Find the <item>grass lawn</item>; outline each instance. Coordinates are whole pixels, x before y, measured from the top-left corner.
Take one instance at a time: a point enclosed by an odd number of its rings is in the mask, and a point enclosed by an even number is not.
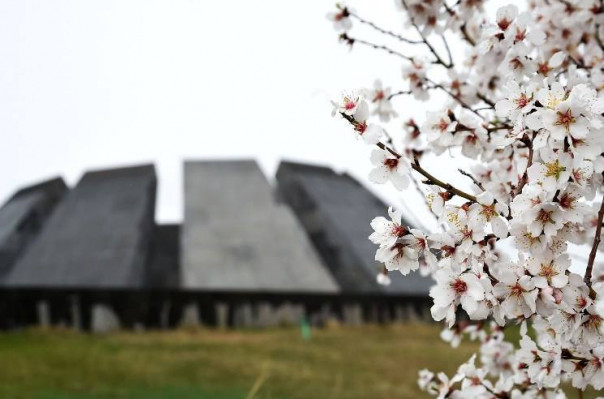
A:
[[[395,326],[334,327],[313,331],[312,340],[304,341],[296,328],[255,331],[184,330],[169,332],[128,332],[103,335],[89,335],[66,331],[31,331],[0,334],[0,398],[71,399],[79,398],[176,399],[271,399],[328,398],[333,399],[416,398],[427,397],[416,388],[417,371],[425,367],[450,373],[462,362],[469,358],[476,348],[468,343],[455,351],[438,339],[439,326],[407,324]]]

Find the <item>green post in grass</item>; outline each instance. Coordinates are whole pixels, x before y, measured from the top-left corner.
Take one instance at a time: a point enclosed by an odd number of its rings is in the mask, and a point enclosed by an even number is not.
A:
[[[300,325],[301,329],[301,335],[303,339],[307,341],[311,339],[312,338],[312,334],[311,327],[306,317],[302,317]]]

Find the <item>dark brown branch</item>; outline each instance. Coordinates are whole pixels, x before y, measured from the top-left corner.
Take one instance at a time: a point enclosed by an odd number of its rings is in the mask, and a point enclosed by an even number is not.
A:
[[[493,108],[494,110],[495,104],[492,100],[489,99],[484,95],[480,93],[477,93],[477,97],[490,106],[490,108]]]
[[[369,26],[381,33],[385,35],[390,36],[396,39],[405,43],[412,44],[423,44],[423,41],[411,40],[406,38],[400,35],[390,31],[381,28],[372,22],[364,19],[355,13],[348,11],[348,15],[355,18],[360,22]]]
[[[462,33],[463,37],[470,45],[475,46],[476,46],[476,42],[475,41],[469,34],[467,30],[467,25],[464,23],[461,27],[460,29]]]
[[[390,147],[381,142],[378,142],[376,145],[381,149],[387,151],[391,154],[397,158],[401,158],[402,157],[400,154]]]
[[[591,280],[594,263],[601,237],[602,221],[604,217],[604,198],[598,213],[597,225],[594,239],[588,261],[586,272],[584,277],[584,281],[588,287],[591,287]]]
[[[470,201],[477,202],[476,197],[463,191],[458,189],[450,184],[442,181],[438,179],[422,168],[417,157],[411,164],[412,169],[416,171],[426,178],[431,184],[439,186],[452,194],[457,195]],[[402,156],[392,148],[382,142],[378,142],[376,145],[381,149],[387,151],[397,158],[401,158]],[[355,127],[359,126],[359,122],[355,120],[353,116],[345,114],[342,111],[341,116]]]
[[[522,141],[525,143],[529,151],[528,156],[528,160],[526,168],[522,176],[519,181],[515,191],[513,193],[513,197],[517,196],[522,192],[523,188],[528,182],[528,169],[532,166],[534,153],[533,146],[533,142],[535,135],[533,132],[533,136],[530,140],[527,135],[524,136]]]
[[[453,67],[452,63],[446,64],[442,59],[431,44],[430,44],[425,36],[417,24],[409,11],[407,6],[405,0],[402,0],[403,7],[404,7],[408,14],[412,25],[421,38],[423,43],[424,43],[435,58],[435,63],[439,64],[443,66],[448,69]]]
[[[476,42],[475,41],[469,34],[467,30],[467,25],[464,23],[460,28],[460,30],[464,39],[465,40],[472,46],[476,46]],[[443,3],[445,8],[451,17],[454,17],[456,14],[454,10],[444,2]],[[458,5],[459,3],[458,1],[454,6]]]
[[[389,100],[390,100],[395,97],[401,95],[408,95],[413,93],[412,90],[400,90],[402,91],[395,92],[391,94],[386,98]],[[423,89],[426,90],[434,89],[437,87],[433,86],[427,86]]]
[[[377,50],[381,50],[385,51],[390,54],[395,55],[402,58],[407,60],[412,61],[412,57],[407,56],[399,52],[388,47],[383,45],[379,45],[360,39],[353,38],[349,36],[345,33],[340,34],[340,40],[344,41],[352,47],[355,43],[359,43],[368,46]]]
[[[453,194],[466,199],[473,202],[477,202],[476,197],[470,194],[464,192],[447,183],[441,181],[432,175],[420,166],[419,161],[416,157],[411,165],[413,169],[428,179],[430,183],[438,186]]]
[[[439,224],[439,217],[433,210],[428,201],[425,194],[421,191],[420,186],[420,185],[417,178],[412,174],[410,174],[411,180],[414,187],[416,191],[420,196],[422,198],[425,205],[430,212],[434,217],[437,224],[444,232],[447,228],[443,224]]]
[[[600,38],[599,30],[600,26],[601,25],[597,24],[595,26],[595,37],[596,41],[601,49],[604,51],[604,44],[601,37]]]
[[[454,94],[446,88],[440,84],[438,84],[434,82],[429,79],[425,79],[430,83],[436,88],[438,88],[442,90],[455,100],[464,108],[470,111],[484,120],[484,116],[479,113],[472,108],[459,97]]]
[[[451,51],[445,36],[443,35],[445,34],[441,34],[441,37],[445,48],[448,56],[449,64],[449,65],[453,66],[453,60]]]
[[[475,185],[479,187],[482,191],[486,191],[485,190],[481,182],[478,181],[474,176],[467,172],[461,169],[458,169],[459,172],[463,175],[471,179]]]
[[[490,110],[493,108],[490,106],[483,106],[485,107],[474,108],[474,111],[481,111]]]
[[[487,132],[489,133],[500,130],[512,129],[514,127],[512,126],[507,124],[503,124],[503,125],[491,127],[487,127],[483,125]],[[461,124],[458,124],[456,128],[455,129],[456,132],[463,131],[472,131],[476,129],[472,128],[471,128]]]
[[[383,132],[387,139],[386,143],[387,142],[389,146],[396,150],[394,143],[394,141],[392,135],[390,135],[386,129],[382,129]]]
[[[400,90],[402,91],[395,92],[390,94],[387,98],[389,100],[390,100],[395,97],[401,95],[407,95],[412,94],[412,91],[410,90],[404,90],[406,91]]]

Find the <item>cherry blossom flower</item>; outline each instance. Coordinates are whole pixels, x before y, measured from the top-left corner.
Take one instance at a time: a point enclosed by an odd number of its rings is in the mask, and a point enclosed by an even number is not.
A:
[[[446,318],[450,328],[455,321],[455,313],[457,305],[460,303],[463,309],[468,313],[471,319],[474,313],[478,311],[480,307],[486,305],[479,303],[484,299],[485,291],[477,276],[471,272],[459,274],[446,269],[440,269],[434,274],[438,284],[430,290],[430,297],[434,299],[434,304],[431,309],[432,316],[438,321]]]
[[[499,70],[503,76],[508,76],[512,75],[521,82],[525,76],[529,76],[537,70],[537,63],[529,57],[529,50],[525,44],[521,42],[514,45],[510,51],[507,54],[504,60],[500,65]]]
[[[387,273],[378,273],[376,277],[376,281],[379,285],[388,286],[391,284],[391,280]]]
[[[427,87],[426,64],[426,60],[419,58],[415,58],[403,68],[403,77],[409,81],[409,88],[415,98],[423,101],[427,100],[429,96]]]
[[[447,110],[447,112],[428,112],[427,115],[426,121],[420,130],[425,133],[428,140],[433,143],[445,149],[456,141],[455,132],[457,125],[457,121],[452,121]]]
[[[592,353],[584,370],[584,378],[590,382],[594,389],[598,390],[604,388],[604,347],[599,347],[592,350]]]
[[[434,373],[433,373],[426,369],[422,369],[424,370],[420,370],[419,375],[418,384],[420,388],[420,389],[428,391],[428,390],[433,391],[432,384],[433,386],[435,376]]]
[[[544,44],[546,40],[546,34],[535,22],[531,14],[527,12],[524,12],[519,14],[512,29],[506,30],[505,35],[513,38],[514,42],[520,42],[524,40],[528,41],[530,45],[539,46]]]
[[[551,75],[553,70],[557,69],[563,64],[566,55],[562,52],[558,52],[550,56],[544,57],[537,61],[537,71],[541,76],[547,77]]]
[[[531,85],[522,87],[514,80],[510,80],[503,88],[506,98],[496,103],[495,108],[498,116],[508,118],[513,121],[522,122],[522,118],[527,114],[534,109],[534,96],[535,87]]]
[[[391,247],[396,243],[398,239],[403,237],[409,233],[409,229],[402,225],[402,210],[394,210],[391,206],[388,210],[389,220],[383,217],[377,217],[372,220],[371,225],[374,231],[368,238],[375,244],[377,244],[381,247]]]
[[[498,8],[496,15],[496,23],[500,30],[505,32],[510,26],[518,15],[518,7],[511,4],[506,6]]]
[[[346,115],[353,116],[356,120],[361,121],[366,121],[368,114],[368,107],[366,101],[362,97],[353,95],[344,95],[341,102],[332,102],[333,108],[332,112],[332,116],[342,113]]]
[[[573,162],[571,156],[567,153],[558,153],[551,151],[545,150],[541,152],[542,162],[534,162],[532,166],[527,169],[529,180],[532,184],[538,184],[542,186],[544,190],[551,192],[565,188],[571,175]]]
[[[388,122],[392,117],[396,117],[397,115],[393,108],[392,104],[390,100],[391,90],[390,88],[384,88],[381,81],[379,79],[374,82],[374,88],[367,91],[367,98],[374,107],[374,109],[372,113],[378,115],[382,122]]]
[[[499,282],[493,288],[495,296],[502,298],[501,307],[505,315],[509,318],[523,317],[527,318],[536,312],[536,302],[538,291],[535,286],[532,276],[520,275],[517,267],[515,271],[504,271],[498,276]]]
[[[555,257],[551,251],[547,251],[538,257],[530,258],[527,263],[526,268],[533,276],[532,281],[536,287],[544,289],[549,286],[556,288],[563,288],[568,282],[568,276],[566,275],[566,271],[570,265],[570,258],[566,255],[562,255]]]
[[[379,142],[383,135],[383,129],[379,125],[371,124],[367,125],[367,123],[363,121],[356,126],[355,130],[365,143],[369,145],[374,145]]]
[[[334,12],[327,13],[327,19],[333,22],[334,29],[337,31],[349,31],[352,27],[352,22],[350,18],[349,9],[344,6],[338,5],[338,10]]]
[[[593,302],[589,294],[589,289],[585,284],[582,277],[574,273],[568,273],[568,279],[569,283],[562,290],[564,302],[564,307],[562,308],[569,311],[567,312],[576,312],[580,321],[581,315],[578,313],[584,311],[591,306]]]
[[[578,139],[582,139],[586,137],[589,131],[589,120],[581,114],[581,110],[573,100],[569,99],[559,103],[554,109],[546,109],[542,111],[541,116],[543,123],[543,127],[549,131],[551,136],[555,139],[562,140],[567,136]]]
[[[403,237],[402,240],[404,242],[416,251],[419,256],[423,256],[426,263],[432,267],[437,265],[437,259],[434,253],[433,254],[428,243],[428,239],[423,232],[417,229],[411,229],[409,234]]]
[[[445,209],[445,202],[452,198],[451,194],[437,187],[429,186],[425,189],[427,189],[426,199],[429,207],[432,212],[436,215],[441,216]]]
[[[417,251],[411,247],[400,242],[398,242],[391,246],[380,247],[376,252],[375,260],[384,263],[385,268],[389,271],[398,270],[401,274],[406,275],[413,271],[418,270],[419,266],[418,255]]]
[[[581,202],[584,193],[584,189],[580,185],[570,183],[564,191],[560,192],[558,198],[558,203],[563,212],[563,219],[566,221],[576,223],[581,223],[589,212],[590,208],[588,204]]]
[[[457,248],[460,252],[460,254],[475,254],[479,255],[482,252],[476,248],[476,243],[481,241],[485,238],[484,226],[473,225],[470,223],[469,216],[466,210],[462,209],[448,208],[444,215],[446,222],[451,228],[451,229],[448,233],[454,241]]]
[[[504,219],[499,215],[502,214],[507,215],[509,209],[503,203],[495,203],[492,193],[485,192],[477,197],[478,202],[470,206],[469,216],[473,226],[484,226],[488,224],[491,224],[494,234],[500,238],[506,238],[508,234],[508,228]]]
[[[459,124],[463,126],[463,129],[460,133],[460,139],[462,147],[462,154],[470,158],[475,159],[482,151],[486,146],[488,139],[487,131],[480,121],[478,120],[468,112],[462,111],[458,117],[459,121]]]
[[[371,161],[375,168],[369,173],[369,178],[373,183],[383,184],[390,180],[398,190],[404,190],[409,184],[409,178],[408,176],[410,169],[408,162],[404,159],[396,156],[385,150],[377,149],[371,153]]]

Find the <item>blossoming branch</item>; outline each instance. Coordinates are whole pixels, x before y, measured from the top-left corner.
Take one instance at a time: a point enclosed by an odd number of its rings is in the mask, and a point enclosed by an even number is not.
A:
[[[385,266],[377,277],[379,283],[388,285],[392,271],[407,275],[416,271],[435,280],[431,293],[433,319],[447,323],[441,337],[456,347],[463,337],[481,342],[480,352],[460,366],[454,377],[422,369],[418,386],[439,398],[565,398],[561,384],[568,383],[581,393],[588,387],[604,389],[604,271],[597,266],[603,224],[604,114],[604,5],[602,0],[528,0],[525,13],[512,4],[498,8],[494,21],[487,17],[483,0],[396,0],[399,10],[405,17],[405,34],[387,30],[340,3],[328,16],[345,46],[363,46],[392,55],[393,61],[402,63],[402,80],[392,89],[377,79],[373,88],[358,90],[333,103],[333,115],[342,117],[361,141],[374,147],[369,160],[373,166],[369,180],[404,190],[419,181],[427,205],[445,229],[441,232],[423,232],[402,224],[402,211],[389,208],[387,217],[378,216],[371,222],[374,232],[369,238],[377,247],[375,258]],[[446,152],[471,161],[472,169],[459,173],[473,182],[471,191],[463,191],[423,165],[425,154],[440,156]],[[419,117],[421,124],[405,115],[400,102],[433,102],[438,91],[446,98],[437,111]],[[571,273],[568,242],[586,249],[585,275]],[[515,344],[505,339],[504,328],[512,323],[521,324],[521,340]],[[401,118],[401,137],[387,135],[382,124]],[[376,37],[358,37],[352,30],[358,23],[370,28]],[[466,54],[451,53],[451,39],[466,47]],[[501,251],[500,243],[508,242],[516,251]],[[381,44],[387,39],[396,44],[389,46]]]

